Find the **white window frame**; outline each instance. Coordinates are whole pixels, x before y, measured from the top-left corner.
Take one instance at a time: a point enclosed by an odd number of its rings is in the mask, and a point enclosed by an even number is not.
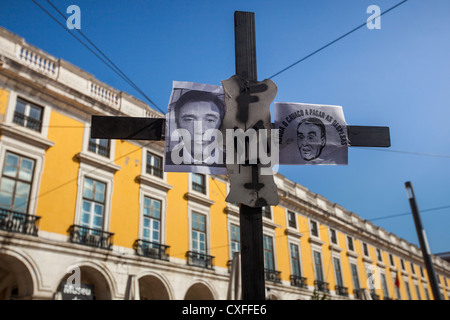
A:
[[[230,259],[229,260],[233,259],[231,241],[231,225],[234,225],[239,227],[240,229],[240,224],[239,217],[232,215],[228,214],[227,217],[227,227],[229,243],[229,255]]]
[[[356,252],[355,241],[354,237],[350,236],[351,235],[346,235],[346,247],[347,251],[355,253]],[[352,245],[353,249],[350,249],[349,241],[349,237],[352,241]]]
[[[205,193],[203,193],[193,189],[192,187],[193,179],[193,175],[194,173],[189,172],[188,177],[188,181],[189,185],[188,188],[189,192],[205,198],[209,199],[209,190],[210,192],[209,185],[209,177],[211,177],[207,174],[200,173],[196,173],[196,174],[200,174],[204,176],[205,178]]]
[[[5,118],[5,124],[13,127],[18,130],[36,137],[46,138],[48,134],[48,128],[50,117],[51,109],[48,104],[42,102],[36,99],[30,95],[25,95],[19,94],[14,90],[9,91],[9,96]],[[19,98],[26,101],[27,101],[36,105],[37,106],[42,108],[42,124],[40,132],[35,130],[30,129],[26,127],[21,126],[13,122],[14,114],[18,97]]]
[[[115,155],[116,140],[114,139],[109,139],[110,141],[110,148],[109,157],[106,157],[93,152],[88,150],[91,130],[91,124],[86,122],[84,128],[83,133],[83,137],[82,148],[81,153],[86,157],[90,158],[95,161],[103,165],[114,165]],[[117,170],[121,168],[119,166],[119,168]]]
[[[338,231],[334,228],[330,228],[332,227],[328,228],[329,230],[330,245],[339,246],[339,244]],[[336,242],[335,244],[332,240],[332,230],[334,231],[336,240]]]
[[[166,193],[157,189],[152,188],[141,184],[139,195],[139,228],[138,239],[143,240],[143,234],[144,212],[144,205],[146,197],[160,201],[161,205],[160,220],[160,244],[165,245],[166,243],[165,238],[166,240],[166,213],[167,207],[166,209],[167,203],[166,205],[167,200]]]
[[[317,238],[315,239],[320,239],[320,230],[319,223],[315,220],[310,218],[308,222],[309,224],[309,231],[310,237]],[[313,221],[316,225],[317,229],[317,235],[314,235],[312,231],[312,225]]]
[[[306,276],[304,274],[304,269],[302,263],[302,253],[300,241],[296,241],[290,240],[288,238],[288,252],[289,256],[290,266],[291,275],[293,275],[293,270],[291,252],[290,247],[291,249],[291,244],[296,245],[298,248],[298,255],[300,272],[300,276],[302,277]]]
[[[333,271],[335,279],[335,285],[337,286],[338,284],[335,265],[335,259],[334,261],[335,257],[338,261],[340,269],[342,282],[342,287],[346,287],[345,283],[345,279],[342,266],[341,258],[339,254],[333,253],[331,256],[331,261],[333,269]]]
[[[290,210],[286,208],[285,211],[286,221],[286,225],[288,229],[296,230],[297,232],[298,228],[298,220],[297,216],[298,216],[297,212],[293,210]],[[290,226],[289,223],[289,214],[290,212],[293,213],[294,217],[295,227]]]
[[[205,254],[211,255],[211,234],[210,229],[211,231],[210,220],[210,212],[209,208],[195,202],[188,201],[188,221],[189,243],[189,251],[193,251],[192,226],[192,213],[196,213],[204,215],[206,219],[205,223],[206,231],[206,241],[207,245]]]
[[[142,162],[141,160],[142,166],[141,165],[142,170],[141,175],[145,175],[145,176],[164,181],[165,183],[167,180],[167,175],[165,171],[164,170],[164,156],[163,154],[159,152],[155,152],[154,150],[147,148],[142,148]],[[147,173],[147,154],[149,153],[154,156],[161,158],[162,164],[162,169],[161,167],[162,173],[162,177],[159,177],[155,175]]]
[[[314,252],[318,252],[320,255],[321,264],[322,274],[322,282],[327,282],[326,279],[325,268],[324,264],[323,253],[321,247],[314,245],[312,245],[311,249],[311,253],[312,257],[313,267],[314,281],[319,280],[317,276],[315,265],[315,259]],[[313,281],[313,286],[315,287],[314,283]]]
[[[266,236],[272,238],[273,254],[273,259],[274,269],[270,271],[276,271],[278,270],[277,265],[277,258],[276,247],[276,243],[275,234],[271,232],[263,232],[263,237]],[[264,260],[264,255],[263,258]],[[265,266],[264,267],[265,269]]]
[[[104,215],[103,224],[103,231],[108,232],[110,227],[111,205],[112,197],[114,190],[114,176],[112,172],[101,170],[89,164],[80,161],[77,184],[77,195],[76,208],[74,222],[75,225],[81,225],[82,209],[83,195],[84,179],[85,177],[102,182],[106,184],[105,201]]]
[[[9,152],[31,159],[35,161],[35,165],[33,174],[28,206],[28,210],[27,214],[36,215],[37,205],[39,195],[39,191],[45,158],[45,151],[41,149],[34,146],[22,143],[8,136],[2,136],[0,142],[0,167],[3,171],[4,163],[6,158],[6,154]]]

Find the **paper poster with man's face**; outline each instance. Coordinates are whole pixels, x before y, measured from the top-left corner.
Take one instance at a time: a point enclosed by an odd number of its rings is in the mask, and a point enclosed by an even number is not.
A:
[[[277,102],[275,105],[275,129],[279,129],[279,164],[327,165],[348,165],[348,140],[347,129],[342,107],[338,106],[306,104],[300,103],[283,103]]]
[[[174,81],[166,118],[165,157],[165,172],[194,172],[208,174],[226,174],[225,155],[221,133],[219,129],[226,111],[222,86],[218,86],[188,82]]]

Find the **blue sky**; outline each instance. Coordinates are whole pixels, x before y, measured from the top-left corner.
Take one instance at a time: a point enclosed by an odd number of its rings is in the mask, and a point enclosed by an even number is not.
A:
[[[404,184],[407,180],[413,182],[420,210],[450,205],[450,104],[449,18],[450,0],[410,0],[381,18],[381,30],[370,30],[365,27],[272,79],[279,88],[275,101],[338,105],[342,106],[347,123],[351,125],[390,126],[392,148],[386,149],[349,148],[349,166],[282,166],[280,173],[368,220],[410,212]],[[368,5],[378,5],[383,11],[400,2],[391,0],[243,1],[118,0],[112,1],[52,0],[64,14],[68,5],[75,4],[81,8],[81,30],[162,109],[166,110],[173,81],[190,81],[217,85],[234,74],[234,39],[233,16],[235,10],[255,12],[258,73],[258,79],[263,80],[364,22],[370,17],[366,12]],[[28,42],[91,73],[107,84],[146,100],[45,14],[30,0],[3,1],[0,7],[0,25],[24,38]],[[450,251],[450,208],[421,213],[431,249],[434,253]],[[410,242],[419,245],[411,214],[387,219],[374,220],[374,223]],[[35,0],[57,17],[62,19],[45,0]]]

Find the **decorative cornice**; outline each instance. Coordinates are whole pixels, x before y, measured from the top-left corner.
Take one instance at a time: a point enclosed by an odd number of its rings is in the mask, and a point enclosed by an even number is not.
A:
[[[347,251],[346,254],[347,256],[355,258],[358,258],[359,256],[358,254],[352,251]]]
[[[311,236],[313,237],[311,237],[307,240],[311,243],[316,244],[322,246],[325,242],[321,240],[318,238]]]
[[[75,156],[80,162],[84,162],[86,163],[113,173],[114,173],[122,168],[121,167],[109,161],[102,159],[101,158],[90,154],[86,152],[80,152]]]
[[[275,223],[267,218],[263,217],[263,227],[271,228],[272,229],[281,228],[282,226]]]
[[[290,228],[286,228],[284,232],[285,234],[285,235],[289,236],[293,236],[299,238],[300,238],[304,235],[296,230]]]
[[[156,188],[165,192],[167,192],[172,189],[173,189],[173,186],[168,184],[163,180],[158,178],[151,177],[146,175],[140,175],[136,177],[137,181],[142,184],[148,185],[148,186]]]
[[[369,257],[363,255],[362,260],[367,263],[372,264],[374,261]]]
[[[206,197],[193,192],[188,192],[183,196],[188,200],[193,201],[204,205],[209,206],[213,205],[215,202]]]
[[[332,251],[341,252],[344,250],[338,246],[334,244],[330,244],[329,247],[329,249]]]
[[[3,135],[8,136],[26,143],[37,147],[45,150],[54,145],[55,143],[45,138],[41,137],[18,126],[10,126],[0,122],[0,130]]]

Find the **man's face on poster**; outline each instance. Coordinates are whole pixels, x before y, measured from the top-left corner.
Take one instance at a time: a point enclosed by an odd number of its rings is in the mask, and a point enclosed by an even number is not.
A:
[[[304,160],[309,161],[318,158],[326,142],[324,134],[319,126],[313,123],[300,123],[297,129],[297,142],[298,146],[301,156]]]
[[[219,129],[221,122],[221,118],[219,109],[213,102],[203,101],[197,102],[188,102],[181,107],[179,112],[178,127],[186,130],[189,132],[191,139],[191,147],[193,150],[194,145],[201,146],[202,151],[207,145],[211,143],[211,140],[205,138],[205,132],[209,129]]]

